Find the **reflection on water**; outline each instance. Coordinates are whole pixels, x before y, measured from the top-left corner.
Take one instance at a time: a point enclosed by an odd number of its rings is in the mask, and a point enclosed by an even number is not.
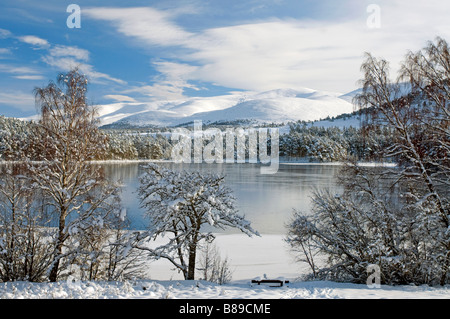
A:
[[[310,197],[315,189],[326,188],[338,192],[339,188],[335,184],[334,174],[338,171],[339,166],[310,164],[296,165],[281,165],[277,173],[272,175],[260,175],[260,165],[254,164],[186,164],[160,163],[174,169],[178,169],[207,171],[225,175],[225,182],[233,190],[239,212],[251,222],[253,228],[263,234],[286,234],[285,224],[289,221],[293,208],[306,212],[310,211],[311,203]],[[131,220],[131,227],[135,229],[145,229],[148,223],[144,216],[144,212],[139,206],[139,202],[136,191],[139,185],[139,177],[143,172],[144,163],[109,163],[102,164],[108,177],[115,181],[120,180],[123,185],[122,197],[124,206],[127,210],[128,215]],[[234,233],[234,230],[227,230],[226,233]]]

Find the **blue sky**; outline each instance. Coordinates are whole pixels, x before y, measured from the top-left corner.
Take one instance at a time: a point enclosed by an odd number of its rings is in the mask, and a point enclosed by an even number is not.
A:
[[[245,91],[262,91],[281,88],[307,88],[346,93],[356,89],[364,52],[370,52],[391,61],[393,72],[408,50],[418,50],[437,36],[450,39],[449,3],[435,0],[421,1],[371,1],[253,0],[228,0],[100,1],[46,1],[2,0],[0,7],[0,114],[20,117],[32,115],[36,112],[32,90],[45,85],[59,74],[77,65],[90,78],[89,97],[93,104],[106,104],[116,102],[140,102],[179,99],[196,96],[210,96]],[[65,11],[72,2],[80,7],[81,28],[69,28],[66,23],[70,13]]]

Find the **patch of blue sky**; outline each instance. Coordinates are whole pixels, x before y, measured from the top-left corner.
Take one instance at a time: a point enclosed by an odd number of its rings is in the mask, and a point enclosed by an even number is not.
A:
[[[354,90],[361,75],[359,68],[366,51],[390,60],[395,70],[407,50],[418,50],[435,37],[449,38],[448,17],[450,3],[436,0],[422,1],[381,0],[376,3],[381,12],[375,12],[380,23],[373,26],[368,21],[374,13],[370,11],[372,0],[315,1],[309,0],[217,0],[99,1],[75,0],[21,1],[3,0],[0,5],[0,114],[21,116],[35,111],[32,94],[33,88],[54,80],[57,74],[77,65],[91,80],[89,95],[95,103],[111,103],[112,97],[125,101],[143,102],[160,99],[179,99],[185,97],[225,95],[237,91],[260,91],[282,88],[308,88],[345,93]],[[69,28],[66,22],[70,14],[65,10],[71,2],[80,6],[81,28]]]

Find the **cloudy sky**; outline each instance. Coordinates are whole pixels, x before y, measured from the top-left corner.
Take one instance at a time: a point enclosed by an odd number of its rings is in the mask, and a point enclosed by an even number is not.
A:
[[[2,0],[0,4],[0,115],[25,116],[36,113],[32,88],[44,86],[59,73],[77,66],[90,78],[89,97],[94,104],[181,99],[198,96],[211,96],[246,91],[262,91],[281,88],[311,88],[319,90],[347,93],[357,88],[357,81],[361,78],[360,67],[365,51],[391,61],[393,73],[408,50],[417,51],[437,36],[450,40],[450,2],[433,0],[419,1],[391,0],[381,1],[341,0],[220,0],[102,1],[60,0],[42,1],[20,0]],[[81,11],[68,10],[70,4],[77,4]],[[79,28],[71,28],[76,22],[80,22]]]

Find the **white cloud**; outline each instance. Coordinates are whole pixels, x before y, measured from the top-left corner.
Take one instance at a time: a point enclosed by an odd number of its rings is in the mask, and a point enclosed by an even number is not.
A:
[[[0,48],[0,55],[8,55],[12,53],[10,49],[8,48]]]
[[[14,78],[25,80],[40,80],[44,79],[44,77],[40,75],[17,75],[19,76],[14,76]]]
[[[124,93],[137,93],[146,96],[152,100],[177,100],[185,98],[183,94],[184,90],[184,87],[179,85],[175,85],[167,81],[163,81],[152,85],[145,85],[124,90]]]
[[[192,74],[196,72],[198,68],[196,66],[190,65],[186,63],[178,63],[170,61],[153,61],[152,64],[157,71],[164,75],[165,78],[171,80],[177,80],[184,81],[192,77]]]
[[[219,28],[211,28],[194,32],[185,30],[174,22],[175,17],[166,11],[162,11],[151,8],[91,8],[84,11],[88,17],[112,23],[122,35],[137,39],[142,46],[170,48],[172,57],[176,57],[178,63],[154,62],[155,69],[162,73],[158,84],[142,87],[141,91],[147,94],[167,94],[171,96],[179,96],[183,86],[194,80],[208,82],[227,87],[248,90],[263,90],[287,87],[311,87],[317,89],[347,92],[355,88],[357,80],[361,77],[360,68],[364,52],[370,52],[377,56],[381,56],[392,62],[394,71],[408,50],[418,50],[437,35],[449,38],[448,17],[450,3],[436,0],[403,2],[399,0],[391,1],[378,1],[381,11],[379,30],[370,28],[367,23],[370,14],[365,10],[356,13],[351,1],[341,3],[342,11],[348,6],[347,21],[292,19],[273,19],[244,24],[236,24]]]
[[[36,36],[31,35],[27,35],[25,36],[21,36],[17,38],[22,42],[32,45],[39,48],[45,48],[49,46],[49,42],[47,40],[40,38]]]
[[[32,68],[23,66],[16,66],[4,64],[0,64],[0,72],[2,72],[14,74],[30,74],[28,73],[35,74],[40,72]]]
[[[105,95],[104,98],[106,99],[110,99],[114,100],[118,102],[137,102],[134,98],[124,95]]]
[[[47,49],[48,54],[41,57],[42,61],[51,66],[56,68],[60,71],[68,71],[76,67],[78,67],[80,71],[85,73],[89,77],[92,82],[101,83],[105,80],[117,83],[123,85],[127,83],[122,80],[101,72],[96,71],[92,65],[87,63],[90,59],[90,55],[89,51],[75,46],[57,45],[52,45],[46,40],[33,35],[26,35],[17,37],[20,41],[34,46],[39,49]],[[21,67],[15,67],[0,65],[0,71],[11,73],[19,73],[23,75],[14,77],[20,79],[33,80],[41,79],[42,77],[35,74],[36,72],[30,69]],[[0,38],[12,36],[11,32],[4,29],[0,29]],[[0,53],[2,53],[1,48]]]
[[[0,104],[4,104],[8,106],[16,107],[23,111],[27,111],[34,110],[35,106],[35,101],[33,95],[29,93],[25,93],[21,91],[14,90],[0,92]]]
[[[106,84],[101,80],[105,80],[109,81],[117,83],[115,84],[125,85],[126,81],[111,76],[107,74],[101,72],[95,71],[93,66],[91,65],[85,64],[81,64],[79,67],[81,72],[83,72],[90,77],[92,82],[100,83],[102,84]]]
[[[96,71],[92,65],[87,63],[89,59],[89,51],[77,47],[56,45],[49,50],[49,54],[43,57],[42,60],[49,65],[61,71],[69,71],[72,69],[77,68],[88,76],[92,82],[99,83],[103,83],[102,80],[112,81],[118,84],[126,84],[126,82],[120,79],[111,76],[107,74]]]
[[[63,71],[68,71],[72,69],[81,65],[81,62],[71,57],[55,57],[50,55],[42,57],[42,60],[49,65],[56,68],[57,69]]]
[[[54,57],[72,57],[76,59],[84,61],[88,61],[89,59],[89,51],[76,47],[72,46],[56,45],[49,50],[50,55]]]
[[[184,90],[187,88],[194,90],[200,90],[195,86],[187,81],[193,77],[193,73],[198,69],[196,67],[188,64],[183,64],[167,61],[154,61],[151,63],[160,74],[152,79],[154,84],[135,87],[125,90],[124,93],[137,93],[143,95],[152,100],[176,100],[185,99]]]
[[[8,30],[0,28],[0,39],[8,38],[8,37],[12,36],[12,33]]]
[[[12,77],[17,79],[26,80],[40,80],[44,78],[43,76],[38,73],[41,73],[37,70],[29,67],[23,66],[16,66],[4,64],[0,64],[0,72],[8,73],[13,75]]]
[[[147,7],[139,8],[87,8],[83,9],[83,14],[92,18],[111,22],[116,26],[121,33],[146,41],[146,43],[169,46],[189,42],[190,38],[193,34],[186,31],[172,22],[173,14],[167,11],[162,11]]]

